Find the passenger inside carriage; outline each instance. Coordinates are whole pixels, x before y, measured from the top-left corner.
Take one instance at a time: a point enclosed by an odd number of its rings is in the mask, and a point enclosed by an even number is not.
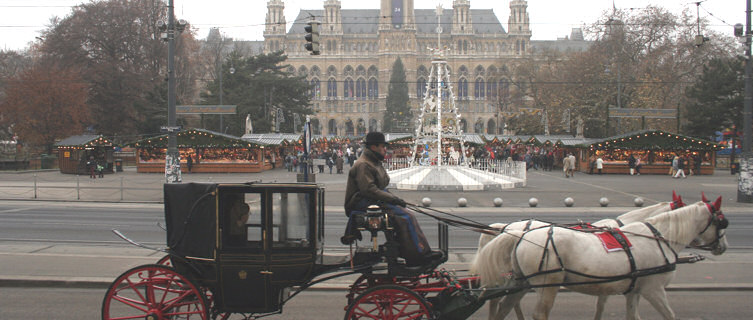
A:
[[[229,218],[228,239],[231,244],[243,245],[248,241],[246,225],[249,217],[250,209],[248,205],[244,202],[243,195],[234,196],[235,199],[231,200],[228,211],[227,209]]]

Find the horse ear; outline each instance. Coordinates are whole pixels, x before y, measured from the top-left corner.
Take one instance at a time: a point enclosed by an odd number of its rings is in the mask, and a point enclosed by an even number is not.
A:
[[[675,202],[677,201],[678,197],[675,190],[673,190],[672,195],[672,201]]]
[[[715,202],[714,203],[714,208],[718,211],[720,210],[722,201],[722,196],[719,196]]]
[[[685,205],[685,204],[682,199],[681,196],[678,196],[678,208],[680,207],[684,207]]]
[[[702,195],[702,201],[707,203],[708,202],[709,202],[708,198],[706,197],[704,192],[702,191],[701,197]]]

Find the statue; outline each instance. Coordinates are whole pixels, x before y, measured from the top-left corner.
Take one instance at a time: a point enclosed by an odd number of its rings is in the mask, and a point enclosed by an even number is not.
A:
[[[584,124],[582,118],[579,117],[577,121],[576,130],[576,136],[579,137],[583,137],[584,135],[584,131],[583,133],[584,128]]]
[[[252,121],[249,114],[248,113],[245,122],[245,133],[248,134],[253,133]]]

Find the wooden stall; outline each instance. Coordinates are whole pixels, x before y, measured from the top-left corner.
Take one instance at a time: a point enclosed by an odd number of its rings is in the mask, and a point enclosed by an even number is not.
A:
[[[67,138],[55,144],[58,154],[60,172],[70,174],[88,174],[87,162],[92,161],[103,167],[103,173],[112,173],[114,159],[113,155],[114,149],[112,142],[108,139],[101,135],[75,135]]]
[[[265,147],[257,143],[243,140],[239,137],[203,129],[187,129],[177,134],[177,143],[180,154],[181,168],[181,173],[211,173],[260,172],[273,167],[265,161]],[[129,144],[137,149],[137,172],[144,173],[165,173],[165,157],[167,149],[168,137],[164,135],[143,139]],[[189,171],[189,157],[191,157],[191,167]]]
[[[640,159],[640,174],[663,174],[667,175],[671,172],[673,158],[677,156],[686,161],[685,172],[689,174],[692,169],[694,174],[700,174],[709,175],[714,173],[715,153],[720,147],[715,142],[659,130],[645,130],[593,141],[582,146],[586,152],[587,157],[580,159],[579,171],[587,172],[589,167],[589,162],[601,157],[604,162],[602,173],[621,174],[629,174],[630,170],[628,160],[631,155],[636,159]]]

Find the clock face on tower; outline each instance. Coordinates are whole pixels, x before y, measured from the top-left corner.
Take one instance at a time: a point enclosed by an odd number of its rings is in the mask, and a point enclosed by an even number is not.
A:
[[[400,29],[402,25],[403,21],[403,8],[404,8],[403,4],[404,0],[392,0],[392,20],[391,20],[394,28],[396,29]]]

